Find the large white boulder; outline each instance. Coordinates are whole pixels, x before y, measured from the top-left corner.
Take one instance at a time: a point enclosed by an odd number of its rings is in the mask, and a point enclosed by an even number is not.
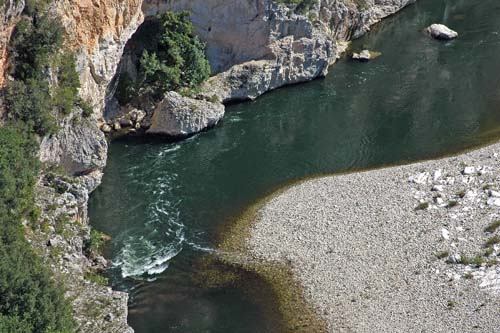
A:
[[[436,39],[443,40],[450,40],[455,38],[459,36],[457,32],[452,30],[446,26],[442,24],[433,24],[426,28],[426,33],[432,37]]]
[[[146,132],[150,134],[158,134],[176,137],[187,136],[201,131],[207,128],[215,126],[223,116],[225,110],[224,105],[219,102],[214,102],[196,99],[188,97],[184,97],[175,92],[168,92],[162,101],[158,103],[154,111],[151,121],[151,126]]]

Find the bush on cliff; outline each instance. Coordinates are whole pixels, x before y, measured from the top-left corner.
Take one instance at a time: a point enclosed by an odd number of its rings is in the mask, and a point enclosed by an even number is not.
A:
[[[79,79],[76,69],[74,56],[67,52],[59,52],[63,45],[64,37],[64,29],[59,19],[51,17],[47,14],[38,12],[34,6],[29,12],[33,11],[32,16],[23,16],[15,28],[9,48],[9,56],[11,63],[9,71],[14,80],[8,81],[4,91],[5,105],[10,119],[18,119],[30,125],[39,135],[46,135],[54,133],[57,129],[55,116],[59,113],[65,115],[69,114],[80,101],[78,97]]]
[[[42,265],[39,258],[34,254],[29,244],[24,237],[24,231],[20,221],[29,217],[34,207],[33,188],[35,183],[39,165],[36,153],[37,147],[35,139],[25,124],[8,124],[0,129],[0,284],[0,332],[69,332],[75,329],[69,304],[65,299],[61,288],[56,286],[49,273]]]
[[[147,39],[143,44],[144,49],[139,53],[137,66],[138,70],[138,79],[134,82],[126,75],[122,75],[117,87],[117,91],[115,95],[121,104],[126,104],[135,97],[142,96],[150,97],[155,100],[160,100],[165,92],[186,89],[195,89],[210,76],[210,67],[204,53],[204,45],[194,34],[194,29],[189,19],[189,12],[176,13],[169,11],[144,23],[141,30]]]
[[[54,132],[57,128],[54,114],[60,112],[64,114],[69,113],[77,101],[78,78],[76,74],[73,57],[60,52],[62,45],[64,30],[60,22],[43,13],[46,0],[32,0],[27,3],[23,17],[15,28],[9,48],[9,58],[11,62],[9,73],[14,80],[10,80],[2,92],[3,101],[7,114],[6,121],[0,129],[0,332],[33,333],[63,333],[76,331],[69,302],[64,296],[64,289],[55,282],[24,236],[22,221],[39,217],[39,213],[35,208],[33,191],[39,171],[39,164],[37,155],[38,143],[35,134],[46,135]]]

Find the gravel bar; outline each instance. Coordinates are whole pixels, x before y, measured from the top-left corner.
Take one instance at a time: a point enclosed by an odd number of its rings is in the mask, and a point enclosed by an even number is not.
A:
[[[500,142],[493,145],[458,156],[377,170],[318,178],[299,183],[272,197],[259,209],[250,230],[246,246],[248,253],[258,261],[275,261],[288,264],[298,282],[303,286],[306,299],[327,322],[331,332],[500,332],[500,230],[494,222],[500,219]]]

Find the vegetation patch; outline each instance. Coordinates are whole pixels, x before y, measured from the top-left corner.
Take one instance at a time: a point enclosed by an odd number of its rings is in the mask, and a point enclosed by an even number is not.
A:
[[[49,135],[57,131],[57,118],[71,113],[75,105],[81,102],[76,95],[79,85],[73,54],[61,52],[65,32],[59,20],[47,14],[47,0],[29,0],[26,4],[22,17],[14,29],[9,47],[9,64],[8,73],[12,79],[7,82],[1,93],[6,114],[3,125],[0,130],[0,332],[39,333],[74,332],[76,328],[69,302],[64,296],[64,287],[53,280],[51,274],[35,253],[25,237],[25,231],[21,222],[38,220],[40,216],[40,209],[34,205],[34,187],[41,167],[37,155],[39,136]]]
[[[176,13],[169,11],[144,22],[136,34],[143,45],[136,50],[137,79],[132,78],[126,73],[121,73],[118,80],[115,96],[120,104],[124,105],[137,98],[147,98],[156,101],[160,100],[166,91],[189,91],[196,90],[202,82],[209,78],[210,72],[210,67],[204,52],[205,45],[194,35],[194,29],[192,24],[189,20],[189,12]]]
[[[435,254],[436,258],[440,259],[447,258],[449,255],[449,251],[440,251]]]
[[[3,96],[7,113],[7,117],[11,120],[19,120],[25,123],[39,135],[50,135],[57,131],[57,117],[70,114],[76,106],[89,106],[77,96],[80,83],[76,68],[74,55],[67,51],[61,51],[64,41],[65,31],[59,19],[48,14],[45,8],[46,3],[41,0],[27,2],[23,15],[13,31],[12,38],[8,48],[10,62],[8,71],[13,80],[8,81],[3,91]],[[86,114],[90,113],[87,107]]]
[[[63,294],[64,289],[53,281],[49,271],[45,268],[24,237],[24,230],[20,221],[38,214],[35,208],[33,194],[33,188],[39,168],[39,164],[36,155],[36,140],[24,123],[10,123],[0,129],[0,286],[0,332],[69,332],[75,329],[70,306]]]
[[[494,233],[500,226],[500,220],[496,220],[489,224],[484,230],[486,232],[490,233]]]
[[[103,286],[107,286],[109,283],[109,282],[108,278],[103,275],[96,272],[86,272],[85,275],[85,279],[93,283]]]
[[[415,210],[424,210],[429,208],[429,203],[427,202],[422,202],[418,204],[415,208]]]
[[[92,228],[90,233],[90,237],[84,242],[84,250],[85,254],[89,257],[93,257],[100,254],[102,250],[102,248],[107,239],[109,239],[109,236],[97,230]]]
[[[500,242],[500,236],[496,235],[489,238],[484,245],[486,247],[490,247],[496,244],[499,244]]]

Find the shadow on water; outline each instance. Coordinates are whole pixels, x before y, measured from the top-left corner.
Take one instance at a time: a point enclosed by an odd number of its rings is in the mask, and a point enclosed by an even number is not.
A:
[[[274,332],[283,325],[276,303],[276,296],[268,284],[249,272],[234,272],[238,278],[230,283],[215,286],[199,282],[207,266],[200,264],[212,251],[220,234],[252,203],[286,184],[314,175],[335,173],[404,163],[446,155],[484,144],[500,137],[500,19],[500,2],[496,0],[419,0],[416,4],[378,25],[371,33],[351,45],[352,50],[366,48],[383,53],[381,57],[369,63],[356,63],[342,58],[326,78],[301,85],[292,86],[266,94],[255,101],[229,106],[225,118],[216,128],[179,142],[129,138],[115,141],[110,145],[108,163],[102,185],[92,195],[89,210],[92,226],[114,237],[107,248],[107,256],[113,259],[114,266],[109,273],[114,286],[130,292],[130,323],[137,332]],[[458,31],[461,37],[451,42],[440,42],[430,39],[422,33],[423,28],[434,22],[441,22]],[[219,275],[224,276],[229,268],[225,267]]]

